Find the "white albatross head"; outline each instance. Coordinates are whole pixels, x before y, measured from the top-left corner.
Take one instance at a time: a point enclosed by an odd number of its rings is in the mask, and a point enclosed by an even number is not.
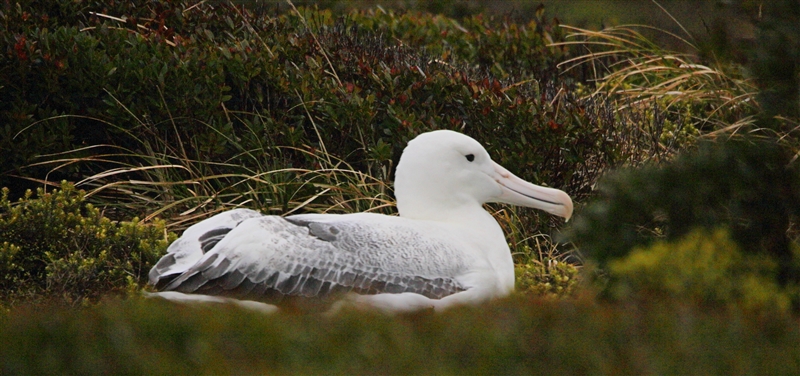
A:
[[[410,141],[404,150],[397,167],[395,183],[395,195],[400,216],[418,219],[436,219],[459,215],[462,209],[472,210],[488,202],[499,202],[539,209],[568,219],[572,216],[573,206],[571,198],[563,191],[536,185],[521,179],[493,161],[480,143],[468,136],[457,132],[446,130],[438,130],[422,134]]]

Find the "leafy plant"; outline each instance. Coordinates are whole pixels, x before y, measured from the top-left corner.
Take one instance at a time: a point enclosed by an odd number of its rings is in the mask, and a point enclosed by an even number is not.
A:
[[[759,101],[763,103],[764,111],[762,118],[768,121],[770,117],[782,116],[797,119],[800,115],[800,32],[795,26],[799,14],[797,6],[790,0],[777,0],[764,4],[763,10],[760,6],[756,18],[757,32],[757,37],[749,57],[752,61],[751,68],[761,90],[759,94]],[[791,131],[792,127],[787,127],[783,132]],[[771,122],[767,124],[774,127],[776,122]]]
[[[106,294],[136,291],[146,283],[149,270],[175,236],[164,231],[164,221],[157,220],[150,224],[139,223],[138,218],[128,222],[113,222],[103,216],[100,210],[84,201],[84,193],[75,189],[71,184],[63,182],[60,189],[49,192],[39,189],[35,198],[29,190],[20,201],[12,203],[9,199],[9,190],[4,187],[0,203],[0,266],[0,300],[5,307],[23,301],[51,300],[72,304],[96,301]]]
[[[788,311],[793,301],[797,303],[799,297],[796,283],[788,289],[778,284],[775,277],[779,269],[776,259],[741,251],[737,243],[732,240],[726,229],[707,230],[699,228],[674,241],[658,241],[647,247],[636,247],[628,255],[610,261],[608,267],[610,280],[608,290],[615,299],[674,299],[686,302],[694,302],[704,305],[737,304],[749,309]],[[793,249],[796,258],[798,253],[796,245]]]
[[[534,260],[527,263],[517,264],[515,268],[516,276],[516,291],[542,296],[565,297],[574,295],[579,287],[579,271],[576,266],[567,262],[544,258],[542,261]]]
[[[615,259],[626,257],[635,247],[646,247],[659,239],[674,241],[688,235],[698,227],[712,230],[722,225],[730,228],[732,238],[744,253],[770,258],[778,265],[776,279],[781,285],[800,281],[800,274],[788,235],[790,219],[800,213],[800,176],[787,150],[770,141],[732,139],[725,142],[703,142],[696,151],[683,153],[669,163],[619,171],[604,178],[598,186],[599,196],[578,216],[568,233],[583,253],[605,265]]]
[[[153,167],[168,159],[196,175],[215,176],[234,164],[259,173],[268,168],[313,167],[316,151],[338,157],[357,170],[388,180],[405,142],[425,129],[454,128],[496,145],[498,160],[529,179],[567,188],[574,194],[585,194],[603,167],[629,159],[637,150],[621,147],[624,126],[609,112],[609,104],[597,99],[582,102],[570,94],[570,75],[557,77],[556,65],[568,51],[545,46],[562,37],[556,23],[543,19],[541,14],[524,24],[474,15],[459,22],[440,16],[386,11],[355,11],[337,21],[330,11],[302,8],[272,17],[254,9],[187,2],[149,2],[141,6],[97,8],[90,4],[75,15],[50,19],[39,5],[24,3],[2,15],[13,34],[3,40],[10,52],[23,39],[19,52],[3,56],[2,69],[20,73],[2,76],[0,91],[0,121],[7,122],[7,169],[5,179],[21,175],[38,180],[66,178],[76,181],[122,166],[136,166],[149,157]],[[186,199],[185,190],[173,190],[155,197],[146,189],[139,193],[155,201],[168,197]],[[148,181],[157,175],[143,174],[130,180]],[[65,156],[81,163],[62,163]],[[129,176],[146,170],[130,169]],[[225,185],[209,185],[220,191]]]

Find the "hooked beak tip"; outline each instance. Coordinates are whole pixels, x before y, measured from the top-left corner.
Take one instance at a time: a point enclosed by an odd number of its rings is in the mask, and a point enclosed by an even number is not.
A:
[[[569,195],[565,192],[557,189],[539,186],[523,180],[507,171],[506,169],[495,163],[495,171],[497,174],[495,179],[502,188],[502,192],[498,201],[516,205],[532,207],[543,210],[551,214],[563,217],[567,222],[572,217],[573,211],[573,203]]]

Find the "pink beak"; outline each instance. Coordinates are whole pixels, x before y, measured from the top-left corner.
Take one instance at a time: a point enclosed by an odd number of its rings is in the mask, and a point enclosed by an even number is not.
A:
[[[506,203],[521,206],[536,208],[569,220],[573,211],[573,204],[571,198],[563,191],[557,189],[544,187],[533,184],[522,179],[513,174],[497,163],[493,163],[495,172],[494,179],[501,187],[502,193],[492,201]]]

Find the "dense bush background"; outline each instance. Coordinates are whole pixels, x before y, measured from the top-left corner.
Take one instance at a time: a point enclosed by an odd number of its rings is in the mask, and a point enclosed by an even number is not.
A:
[[[541,7],[521,5],[513,11],[487,1],[428,3],[409,7],[391,2],[296,3],[161,1],[99,1],[3,2],[0,8],[0,183],[7,187],[0,201],[0,355],[3,373],[92,372],[179,373],[198,372],[523,373],[786,373],[796,369],[797,315],[800,304],[797,219],[798,40],[793,2],[728,1],[703,35],[689,35],[678,23],[674,35],[624,25],[597,31],[570,26]],[[393,214],[392,171],[407,140],[422,132],[441,128],[460,130],[483,142],[494,159],[527,180],[564,189],[576,200],[576,220],[568,224],[530,210],[497,205],[488,207],[505,229],[515,258],[519,295],[484,306],[396,317],[349,311],[330,317],[286,312],[267,317],[225,306],[185,307],[138,299],[148,269],[183,228],[216,212],[241,205],[270,213],[375,211]],[[719,22],[722,13],[747,30]],[[621,3],[605,2],[614,11]]]
[[[226,173],[251,175],[288,166],[303,167],[317,163],[317,151],[340,158],[353,168],[389,182],[393,166],[407,140],[422,131],[439,128],[456,128],[488,143],[496,160],[527,178],[567,189],[578,197],[585,194],[601,169],[628,159],[633,153],[624,141],[637,138],[633,126],[615,117],[609,102],[577,99],[570,87],[585,75],[582,68],[561,76],[556,66],[568,52],[546,44],[563,39],[563,30],[552,21],[537,17],[524,24],[476,15],[458,21],[428,14],[370,10],[337,17],[330,12],[305,10],[272,17],[227,5],[198,5],[187,1],[129,8],[121,4],[111,8],[82,3],[56,11],[37,5],[10,7],[5,14],[7,51],[0,63],[7,74],[0,85],[0,115],[5,124],[3,184],[26,186],[15,175],[42,177],[56,167],[47,178],[79,180],[114,167],[181,165],[187,169],[135,170],[123,177],[155,182],[189,180]],[[169,213],[175,215],[230,185],[234,177],[213,180],[193,197]],[[162,185],[142,193],[167,204],[191,195],[180,187]],[[291,206],[286,197],[269,197],[265,208],[283,212]],[[97,14],[127,18],[126,24]],[[253,190],[251,186],[239,185],[238,193]],[[42,159],[48,153],[67,153]]]

